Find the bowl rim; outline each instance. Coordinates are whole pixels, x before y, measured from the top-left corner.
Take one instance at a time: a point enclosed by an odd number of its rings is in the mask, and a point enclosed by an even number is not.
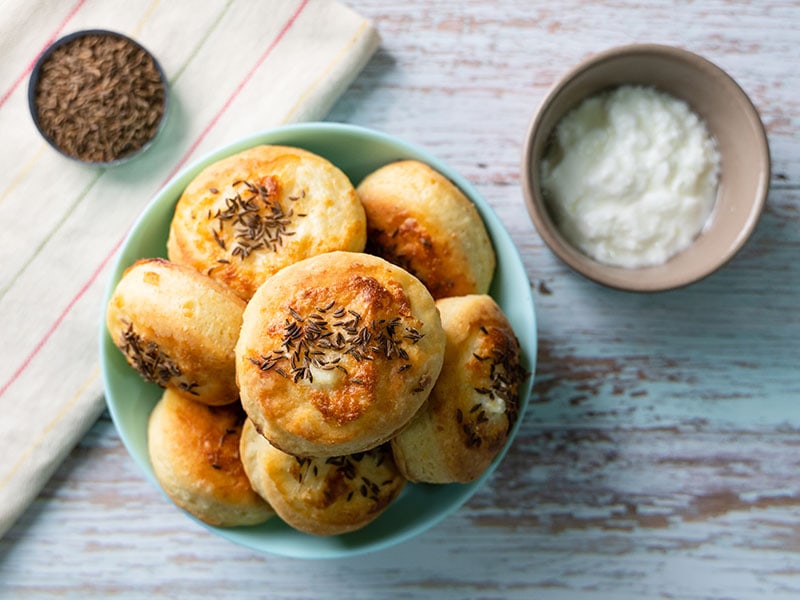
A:
[[[137,218],[118,249],[106,282],[98,336],[102,377],[107,406],[116,429],[130,457],[156,489],[161,490],[153,475],[152,470],[135,451],[134,442],[123,428],[118,405],[110,398],[112,386],[112,360],[107,352],[113,345],[105,327],[106,305],[121,274],[130,263],[126,250],[132,238],[147,231],[149,214],[166,203],[177,203],[174,188],[183,186],[204,167],[221,158],[261,143],[287,143],[284,137],[312,133],[341,133],[372,138],[390,146],[405,157],[409,154],[441,171],[455,183],[475,205],[490,234],[496,254],[498,252],[496,234],[500,233],[504,252],[510,257],[507,277],[522,276],[514,305],[527,305],[524,316],[531,330],[517,333],[523,351],[524,363],[531,373],[520,393],[519,414],[507,442],[485,473],[473,482],[466,484],[451,484],[454,498],[443,510],[430,514],[386,538],[371,539],[364,543],[352,540],[360,531],[333,537],[342,541],[335,544],[317,543],[310,549],[289,545],[266,548],[252,539],[253,528],[219,528],[208,525],[182,510],[184,515],[206,529],[232,542],[260,553],[296,558],[317,559],[352,557],[392,547],[417,536],[435,526],[456,511],[483,487],[501,463],[516,437],[530,401],[535,374],[538,345],[536,312],[529,280],[518,249],[499,218],[486,200],[459,172],[426,150],[402,139],[377,130],[355,125],[327,122],[308,122],[270,128],[238,139],[217,148],[184,167],[158,190]],[[415,484],[425,496],[426,484]]]
[[[581,276],[609,288],[627,292],[652,293],[679,289],[705,279],[729,262],[749,240],[759,221],[768,197],[771,175],[771,157],[767,132],[758,110],[746,92],[730,74],[710,60],[683,47],[654,43],[631,43],[605,49],[586,56],[560,76],[546,92],[526,130],[521,161],[521,176],[525,205],[537,232],[556,257]],[[603,63],[623,57],[634,55],[665,56],[685,64],[692,64],[713,73],[734,90],[739,97],[745,118],[753,125],[758,148],[759,163],[757,167],[762,174],[753,199],[749,205],[747,219],[733,243],[704,271],[689,275],[678,273],[668,280],[660,281],[638,278],[622,282],[612,274],[632,270],[601,263],[582,253],[573,246],[560,234],[551,218],[543,213],[547,210],[535,181],[539,179],[533,167],[534,155],[534,143],[544,118],[563,90],[578,76]],[[633,270],[643,272],[661,265]],[[589,264],[598,268],[586,268]]]
[[[91,28],[74,31],[55,40],[43,50],[36,60],[31,70],[27,92],[27,97],[29,113],[36,129],[49,146],[65,157],[80,164],[101,167],[111,167],[127,163],[143,154],[154,142],[165,127],[170,106],[169,81],[160,63],[153,53],[132,37],[116,31],[99,28]],[[105,35],[120,38],[136,46],[152,59],[164,89],[163,112],[157,128],[149,140],[138,149],[124,156],[108,161],[94,161],[82,159],[66,152],[49,136],[45,132],[41,125],[36,106],[36,90],[40,78],[41,68],[56,49],[75,40],[90,35]]]

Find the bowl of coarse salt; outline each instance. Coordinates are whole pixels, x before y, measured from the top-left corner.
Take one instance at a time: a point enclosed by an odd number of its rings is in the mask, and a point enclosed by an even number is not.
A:
[[[541,104],[528,130],[521,170],[526,206],[542,239],[563,262],[585,277],[607,286],[629,291],[652,292],[677,288],[696,282],[720,268],[742,248],[757,224],[767,196],[770,176],[770,155],[764,127],[749,97],[729,75],[707,60],[684,49],[654,44],[633,44],[597,53],[577,65],[552,87]]]

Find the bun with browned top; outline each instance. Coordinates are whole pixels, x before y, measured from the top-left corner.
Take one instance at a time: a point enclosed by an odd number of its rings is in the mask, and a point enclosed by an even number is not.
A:
[[[148,451],[155,475],[164,492],[181,508],[208,524],[225,527],[257,524],[265,521],[274,515],[274,511],[252,488],[241,461],[239,451],[241,431],[245,416],[239,404],[215,407],[204,405],[182,397],[167,389],[150,415],[148,427]]]
[[[487,231],[475,206],[452,182],[429,166],[417,161],[406,160],[389,164],[368,175],[356,188],[366,211],[368,231],[367,251],[402,267],[418,277],[428,288],[435,299],[470,294],[483,294],[488,292],[496,264],[495,254]]]
[[[467,482],[477,479],[488,467],[505,444],[516,418],[519,402],[519,387],[526,374],[520,362],[520,347],[509,322],[493,299],[485,294],[437,300],[447,341],[442,372],[426,403],[402,432],[391,441],[397,465],[409,481],[436,483]]]
[[[238,394],[235,378],[234,347],[238,338],[245,302],[223,285],[191,269],[157,258],[138,261],[126,270],[114,290],[107,306],[106,323],[110,335],[127,360],[145,379],[191,399],[211,405],[227,404],[237,400]]]
[[[368,450],[390,439],[405,425],[423,403],[438,376],[443,359],[444,335],[433,298],[420,282],[405,271],[377,257],[358,253],[334,252],[310,258],[283,269],[262,285],[247,305],[236,350],[236,371],[243,407],[258,430],[277,448],[296,456],[337,456]]]
[[[167,247],[170,260],[192,267],[231,287],[241,298],[248,300],[265,279],[285,266],[314,255],[335,250],[362,251],[366,241],[366,222],[363,208],[350,181],[344,173],[324,158],[302,149],[283,146],[257,146],[221,160],[205,168],[186,188],[177,204],[171,224]]]
[[[322,458],[300,458],[281,452],[260,435],[249,420],[245,424],[241,440],[241,455],[245,469],[254,488],[274,509],[278,516],[293,528],[315,535],[334,535],[360,529],[375,519],[393,502],[405,485],[405,481],[395,466],[390,448],[383,445],[369,451],[345,456]]]

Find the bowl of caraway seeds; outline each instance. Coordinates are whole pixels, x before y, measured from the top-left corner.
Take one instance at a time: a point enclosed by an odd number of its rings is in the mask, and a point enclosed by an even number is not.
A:
[[[142,153],[152,142],[163,127],[167,110],[167,82],[161,67],[152,55],[138,43],[121,34],[104,30],[86,30],[70,34],[54,42],[40,57],[34,67],[29,81],[28,98],[33,121],[44,138],[61,154],[85,163],[108,166],[125,162]]]

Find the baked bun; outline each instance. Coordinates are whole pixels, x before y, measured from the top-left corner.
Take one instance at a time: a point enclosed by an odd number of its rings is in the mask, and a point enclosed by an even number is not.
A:
[[[245,302],[224,286],[193,270],[157,258],[137,261],[124,272],[109,301],[106,313],[106,322],[109,333],[128,361],[145,379],[194,400],[211,405],[227,404],[237,400],[238,394],[235,379],[234,347],[239,333]]]
[[[239,445],[245,415],[238,403],[225,406],[212,407],[184,398],[171,390],[166,390],[150,415],[148,427],[148,448],[151,462],[157,479],[167,496],[178,506],[208,524],[223,527],[258,524],[267,520],[275,514],[270,506],[253,490],[240,460]]]
[[[437,302],[447,339],[444,362],[441,374],[426,403],[402,432],[392,440],[392,447],[397,464],[404,476],[411,481],[434,483],[466,482],[474,480],[484,472],[504,445],[518,413],[519,386],[526,375],[520,364],[520,347],[510,324],[493,299],[485,294],[443,299]]]
[[[335,535],[362,528],[381,514],[399,494],[406,483],[394,463],[390,448],[385,444],[369,451],[348,456],[321,458],[300,458],[281,452],[264,439],[249,419],[243,429],[241,441],[241,456],[247,474],[255,490],[268,501],[280,518],[297,530],[316,535]]]
[[[470,294],[483,294],[488,292],[496,264],[494,251],[484,224],[473,203],[448,179],[422,162],[406,160],[389,164],[368,175],[356,189],[367,214],[368,236],[367,251],[402,267],[418,277],[428,288],[435,299]]]
[[[444,334],[433,298],[415,277],[378,257],[358,253],[334,252],[303,260],[278,272],[260,287],[247,306],[236,350],[236,371],[243,407],[258,429],[276,448],[297,456],[339,456],[367,450],[389,440],[407,422],[424,402],[440,371],[444,348]]]
[[[221,160],[207,167],[188,185],[177,204],[171,224],[167,247],[170,260],[192,267],[231,287],[241,298],[248,300],[266,278],[284,267],[307,257],[334,250],[363,251],[366,240],[366,222],[363,208],[350,181],[344,173],[324,158],[302,149],[280,146],[257,146]]]

